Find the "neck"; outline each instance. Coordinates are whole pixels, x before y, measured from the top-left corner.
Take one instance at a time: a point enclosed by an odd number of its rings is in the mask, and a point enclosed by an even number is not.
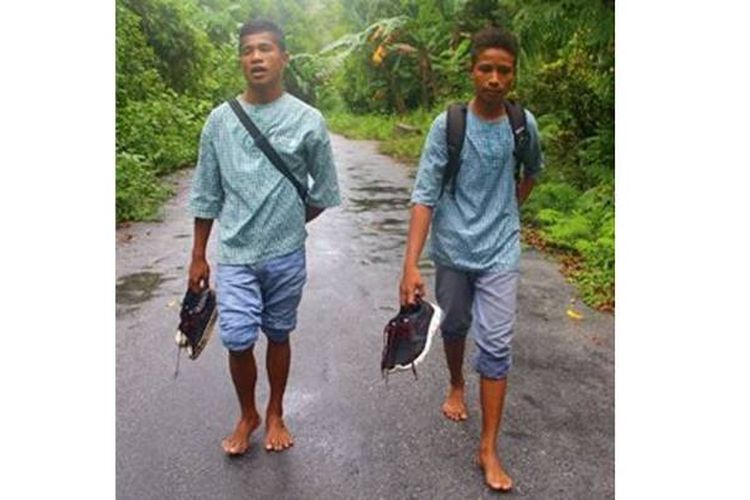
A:
[[[243,93],[242,96],[245,101],[251,104],[264,104],[272,102],[282,96],[283,92],[283,88],[280,86],[275,86],[270,88],[255,88],[247,87]]]
[[[506,112],[504,102],[496,103],[488,103],[476,97],[475,97],[470,101],[469,105],[472,111],[481,118],[487,120],[493,120],[502,117]]]

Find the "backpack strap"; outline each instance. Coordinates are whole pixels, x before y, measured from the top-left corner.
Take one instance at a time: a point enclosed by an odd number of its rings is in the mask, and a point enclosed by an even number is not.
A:
[[[514,139],[514,149],[513,153],[515,161],[515,165],[514,176],[517,183],[520,178],[520,168],[526,153],[530,139],[530,135],[527,128],[526,114],[523,108],[519,103],[506,99],[505,104],[506,112],[508,116]]]
[[[457,174],[461,164],[460,157],[466,133],[467,103],[457,103],[450,105],[447,109],[447,123],[446,128],[448,157],[448,161],[441,188],[441,197],[449,183],[451,195],[455,196]],[[515,162],[514,176],[517,183],[520,179],[520,169],[527,151],[530,140],[525,111],[519,103],[511,100],[505,100],[505,106],[514,140],[514,149],[513,154]]]
[[[252,138],[255,144],[266,156],[277,169],[292,183],[303,203],[306,203],[307,193],[305,188],[290,172],[286,164],[267,139],[260,131],[243,109],[235,97],[227,102],[235,114]]]
[[[455,196],[456,185],[455,181],[460,165],[460,157],[464,141],[466,128],[467,103],[457,103],[450,105],[447,109],[447,119],[446,134],[448,153],[448,161],[443,178],[440,195],[441,197],[446,188],[452,181],[451,190],[451,194]]]

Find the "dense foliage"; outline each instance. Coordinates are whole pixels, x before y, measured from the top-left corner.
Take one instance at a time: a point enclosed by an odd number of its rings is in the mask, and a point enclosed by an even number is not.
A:
[[[505,25],[519,36],[521,47],[515,96],[536,115],[542,133],[546,164],[544,177],[524,209],[524,220],[549,249],[577,259],[571,273],[588,302],[607,308],[614,305],[614,1],[604,0],[117,0],[117,220],[152,218],[165,194],[158,177],[194,161],[201,124],[212,107],[240,90],[243,84],[236,60],[236,30],[247,17],[261,15],[276,21],[285,29],[292,60],[286,75],[286,89],[323,109],[331,128],[356,137],[381,139],[384,152],[412,160],[417,158],[433,118],[447,103],[471,97],[468,48],[471,33],[489,23]],[[411,125],[418,133],[396,133],[398,123]]]
[[[117,52],[116,61],[117,95],[116,143],[117,149],[117,221],[154,218],[165,191],[157,177],[194,161],[201,125],[210,106],[232,87],[237,88],[241,81],[233,76],[224,61],[233,50],[228,43],[216,43],[209,38],[206,22],[198,5],[174,0],[117,0]]]

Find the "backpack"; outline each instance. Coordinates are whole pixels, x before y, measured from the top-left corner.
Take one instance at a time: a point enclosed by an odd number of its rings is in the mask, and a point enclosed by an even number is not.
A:
[[[442,183],[440,197],[447,187],[451,183],[451,195],[455,197],[456,184],[455,180],[460,166],[460,156],[465,138],[467,107],[466,103],[451,104],[447,109],[447,124],[446,128],[448,156],[448,161]],[[514,176],[517,182],[520,177],[520,165],[528,147],[530,135],[527,128],[526,116],[523,107],[514,101],[505,100],[505,106],[514,139],[514,148],[513,155],[515,159],[515,166]]]

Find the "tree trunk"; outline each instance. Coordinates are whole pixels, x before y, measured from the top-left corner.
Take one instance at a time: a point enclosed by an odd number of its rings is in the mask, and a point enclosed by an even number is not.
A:
[[[407,110],[403,97],[400,92],[398,86],[395,76],[390,69],[386,69],[387,73],[387,77],[389,82],[389,86],[394,105],[398,114],[405,114]]]

